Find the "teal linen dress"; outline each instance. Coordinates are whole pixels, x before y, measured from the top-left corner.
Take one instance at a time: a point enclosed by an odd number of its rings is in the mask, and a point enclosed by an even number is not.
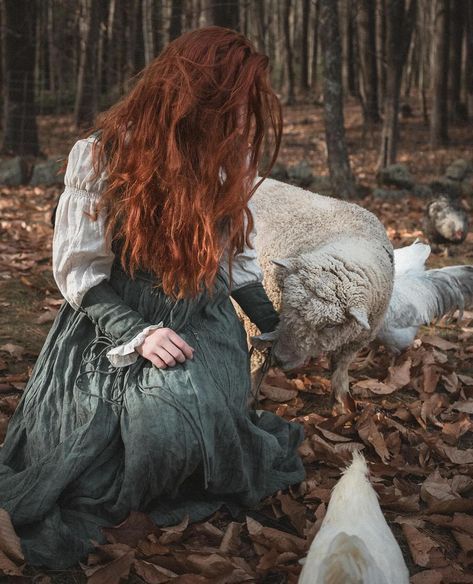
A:
[[[48,335],[18,407],[10,421],[5,441],[0,450],[0,506],[9,512],[28,564],[63,570],[84,559],[94,547],[92,541],[105,542],[101,527],[115,525],[125,520],[131,511],[146,512],[159,526],[174,525],[188,515],[191,521],[203,520],[223,505],[233,513],[257,505],[263,498],[304,479],[304,471],[297,449],[303,438],[302,426],[265,411],[259,413],[248,409],[247,402],[250,390],[250,365],[245,331],[231,301],[227,273],[220,268],[212,294],[204,292],[192,300],[171,301],[148,273],[141,272],[132,280],[115,260],[108,278],[87,290],[78,308],[65,301]],[[144,326],[161,322],[174,330],[195,349],[194,358],[162,370],[141,357],[126,367],[114,367],[105,353],[135,336]]]

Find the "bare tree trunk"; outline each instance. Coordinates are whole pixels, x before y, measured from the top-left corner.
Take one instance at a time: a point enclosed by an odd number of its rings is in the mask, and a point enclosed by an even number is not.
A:
[[[369,125],[380,121],[379,107],[378,102],[378,81],[376,53],[376,4],[375,0],[361,0],[358,4],[358,10],[357,14],[361,80],[360,86],[361,90],[360,94],[363,108],[365,124]]]
[[[449,0],[432,0],[433,19],[432,20],[434,28],[432,50],[431,49],[432,109],[430,130],[431,140],[431,144],[433,147],[448,143],[448,68],[449,46],[449,10],[450,4]]]
[[[144,53],[145,65],[149,64],[154,59],[155,53],[154,45],[153,22],[153,0],[142,0],[142,25],[143,35]]]
[[[165,43],[164,36],[163,9],[162,3],[159,2],[154,5],[155,19],[156,19],[154,29],[154,41],[155,51],[158,55],[162,50]]]
[[[381,168],[396,162],[399,130],[398,120],[400,95],[402,75],[408,52],[417,13],[417,0],[410,0],[409,8],[405,9],[405,0],[387,0],[386,6],[387,28],[386,58],[387,62],[387,84],[384,105],[384,114],[380,153],[377,167]]]
[[[420,43],[421,56],[420,61],[419,81],[421,96],[421,103],[423,122],[425,126],[429,126],[429,120],[427,98],[429,79],[429,66],[431,39],[430,33],[431,27],[431,11],[425,6],[421,4],[420,17],[421,20],[419,24],[423,39]],[[421,0],[421,2],[425,2],[427,0]]]
[[[310,0],[303,0],[302,13],[302,27],[301,50],[300,59],[301,57],[301,87],[303,91],[309,91],[309,36],[308,36],[310,16]]]
[[[2,29],[3,77],[3,138],[2,151],[20,155],[39,155],[39,149],[34,92],[34,79],[36,27],[36,4],[27,0],[3,0],[1,5],[2,11]]]
[[[47,30],[49,66],[49,88],[52,94],[55,94],[57,90],[57,74],[59,70],[58,61],[57,50],[55,42],[54,10],[53,9],[53,0],[49,0],[47,4]]]
[[[330,174],[333,185],[340,197],[347,198],[354,196],[356,192],[355,184],[351,170],[346,146],[343,111],[343,98],[341,64],[341,48],[337,4],[331,0],[320,0],[320,32],[324,62],[324,108],[326,137]]]
[[[124,73],[125,77],[125,88],[128,89],[131,78],[134,76],[138,69],[136,62],[136,55],[138,20],[138,5],[139,0],[126,0],[123,5],[124,7],[124,14],[126,18],[125,24],[124,35],[126,42],[126,52],[125,69]]]
[[[259,2],[249,4],[251,10],[249,14],[250,19],[254,21],[256,25],[256,40],[258,48],[261,52],[266,53],[268,52],[268,25],[266,19],[266,9],[264,0]]]
[[[386,44],[387,31],[386,28],[386,0],[376,0],[376,7],[378,16],[377,21],[377,60],[379,85],[378,89],[379,103],[384,105],[384,99],[386,94],[387,80]]]
[[[212,7],[213,21],[215,25],[226,27],[236,30],[240,30],[239,0],[228,0],[224,1],[220,0],[212,0]]]
[[[420,49],[419,45],[423,42],[419,37],[417,27],[414,27],[410,49],[409,49],[405,68],[403,84],[404,88],[404,98],[408,99],[410,96],[414,78],[418,74],[419,64],[418,55],[419,57]]]
[[[467,109],[469,116],[473,118],[473,2],[467,2],[466,27],[467,27],[466,34],[466,59],[465,72],[466,98]]]
[[[105,66],[105,78],[109,93],[117,81],[117,76],[114,68],[117,61],[119,61],[119,51],[113,51],[114,41],[116,33],[116,24],[117,16],[116,12],[117,6],[117,0],[110,0],[108,9],[107,24],[107,31],[106,44],[107,48],[105,58],[106,61]]]
[[[285,0],[284,4],[283,25],[284,38],[286,55],[287,77],[287,95],[286,104],[291,105],[295,103],[295,81],[293,57],[292,45],[291,41],[290,32],[291,1],[292,0]]]
[[[451,38],[449,61],[449,107],[450,119],[456,121],[460,121],[464,120],[461,110],[461,83],[462,63],[463,37],[465,29],[465,15],[467,14],[464,0],[451,0],[450,21],[451,25],[450,40]]]
[[[315,0],[315,10],[313,23],[313,35],[312,56],[311,79],[311,88],[314,95],[317,87],[318,56],[319,34],[319,0]]]
[[[348,93],[352,96],[358,96],[358,90],[356,64],[356,40],[355,35],[356,31],[354,26],[355,22],[355,8],[353,0],[348,0],[343,6],[345,10],[345,21],[346,25],[345,34],[345,48],[346,86]]]
[[[81,0],[80,7],[80,58],[74,115],[76,127],[91,126],[98,109],[97,59],[97,47],[99,31],[99,0]]]
[[[171,17],[169,29],[169,39],[170,41],[176,38],[181,35],[182,29],[182,15],[183,11],[182,0],[172,0]]]

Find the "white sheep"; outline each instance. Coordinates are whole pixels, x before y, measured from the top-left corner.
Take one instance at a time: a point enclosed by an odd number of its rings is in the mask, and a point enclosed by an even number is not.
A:
[[[273,179],[266,179],[251,198],[251,206],[256,226],[255,246],[264,275],[264,285],[269,297],[280,312],[280,323],[274,332],[256,336],[257,328],[244,318],[245,325],[257,349],[272,341],[274,354],[285,371],[299,367],[310,357],[316,356],[322,352],[332,354],[332,389],[335,399],[345,408],[349,408],[349,387],[348,368],[358,351],[373,340],[386,312],[393,288],[393,249],[383,226],[375,215],[356,204],[316,194]]]

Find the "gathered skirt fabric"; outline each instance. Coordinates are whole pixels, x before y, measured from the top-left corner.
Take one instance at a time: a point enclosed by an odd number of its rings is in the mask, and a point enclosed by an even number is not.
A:
[[[297,449],[303,438],[302,425],[285,421],[274,413],[249,411],[250,371],[246,334],[230,300],[227,280],[222,272],[218,274],[213,295],[202,293],[193,300],[174,302],[143,273],[132,280],[116,265],[109,281],[124,302],[141,314],[146,322],[157,323],[162,320],[195,349],[194,358],[162,370],[141,357],[131,366],[113,368],[105,354],[114,343],[83,313],[64,302],[44,344],[26,388],[9,425],[4,445],[0,449],[0,508],[6,509],[20,538],[27,563],[59,570],[72,566],[93,550],[93,541],[105,542],[101,528],[119,524],[133,511],[144,511],[160,526],[176,524],[187,515],[192,522],[206,518],[224,504],[231,510],[255,506],[262,498],[304,479],[304,471]]]

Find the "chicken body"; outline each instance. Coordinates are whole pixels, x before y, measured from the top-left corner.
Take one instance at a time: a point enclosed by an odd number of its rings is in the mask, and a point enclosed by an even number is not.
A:
[[[430,254],[430,246],[416,241],[409,247],[394,250],[395,273],[393,293],[381,327],[375,339],[394,353],[399,353],[410,346],[413,342],[421,325],[426,325],[458,309],[460,311],[473,305],[473,266],[455,266],[425,271],[425,263]]]
[[[424,224],[425,231],[431,242],[436,243],[451,243],[458,244],[463,242],[467,235],[469,226],[467,214],[464,208],[457,203],[446,196],[442,195],[437,199],[429,203],[426,209]]]
[[[409,584],[409,574],[400,549],[386,521],[379,505],[378,498],[369,480],[366,461],[360,453],[354,452],[352,463],[334,488],[323,523],[311,546],[299,579],[299,584]]]

